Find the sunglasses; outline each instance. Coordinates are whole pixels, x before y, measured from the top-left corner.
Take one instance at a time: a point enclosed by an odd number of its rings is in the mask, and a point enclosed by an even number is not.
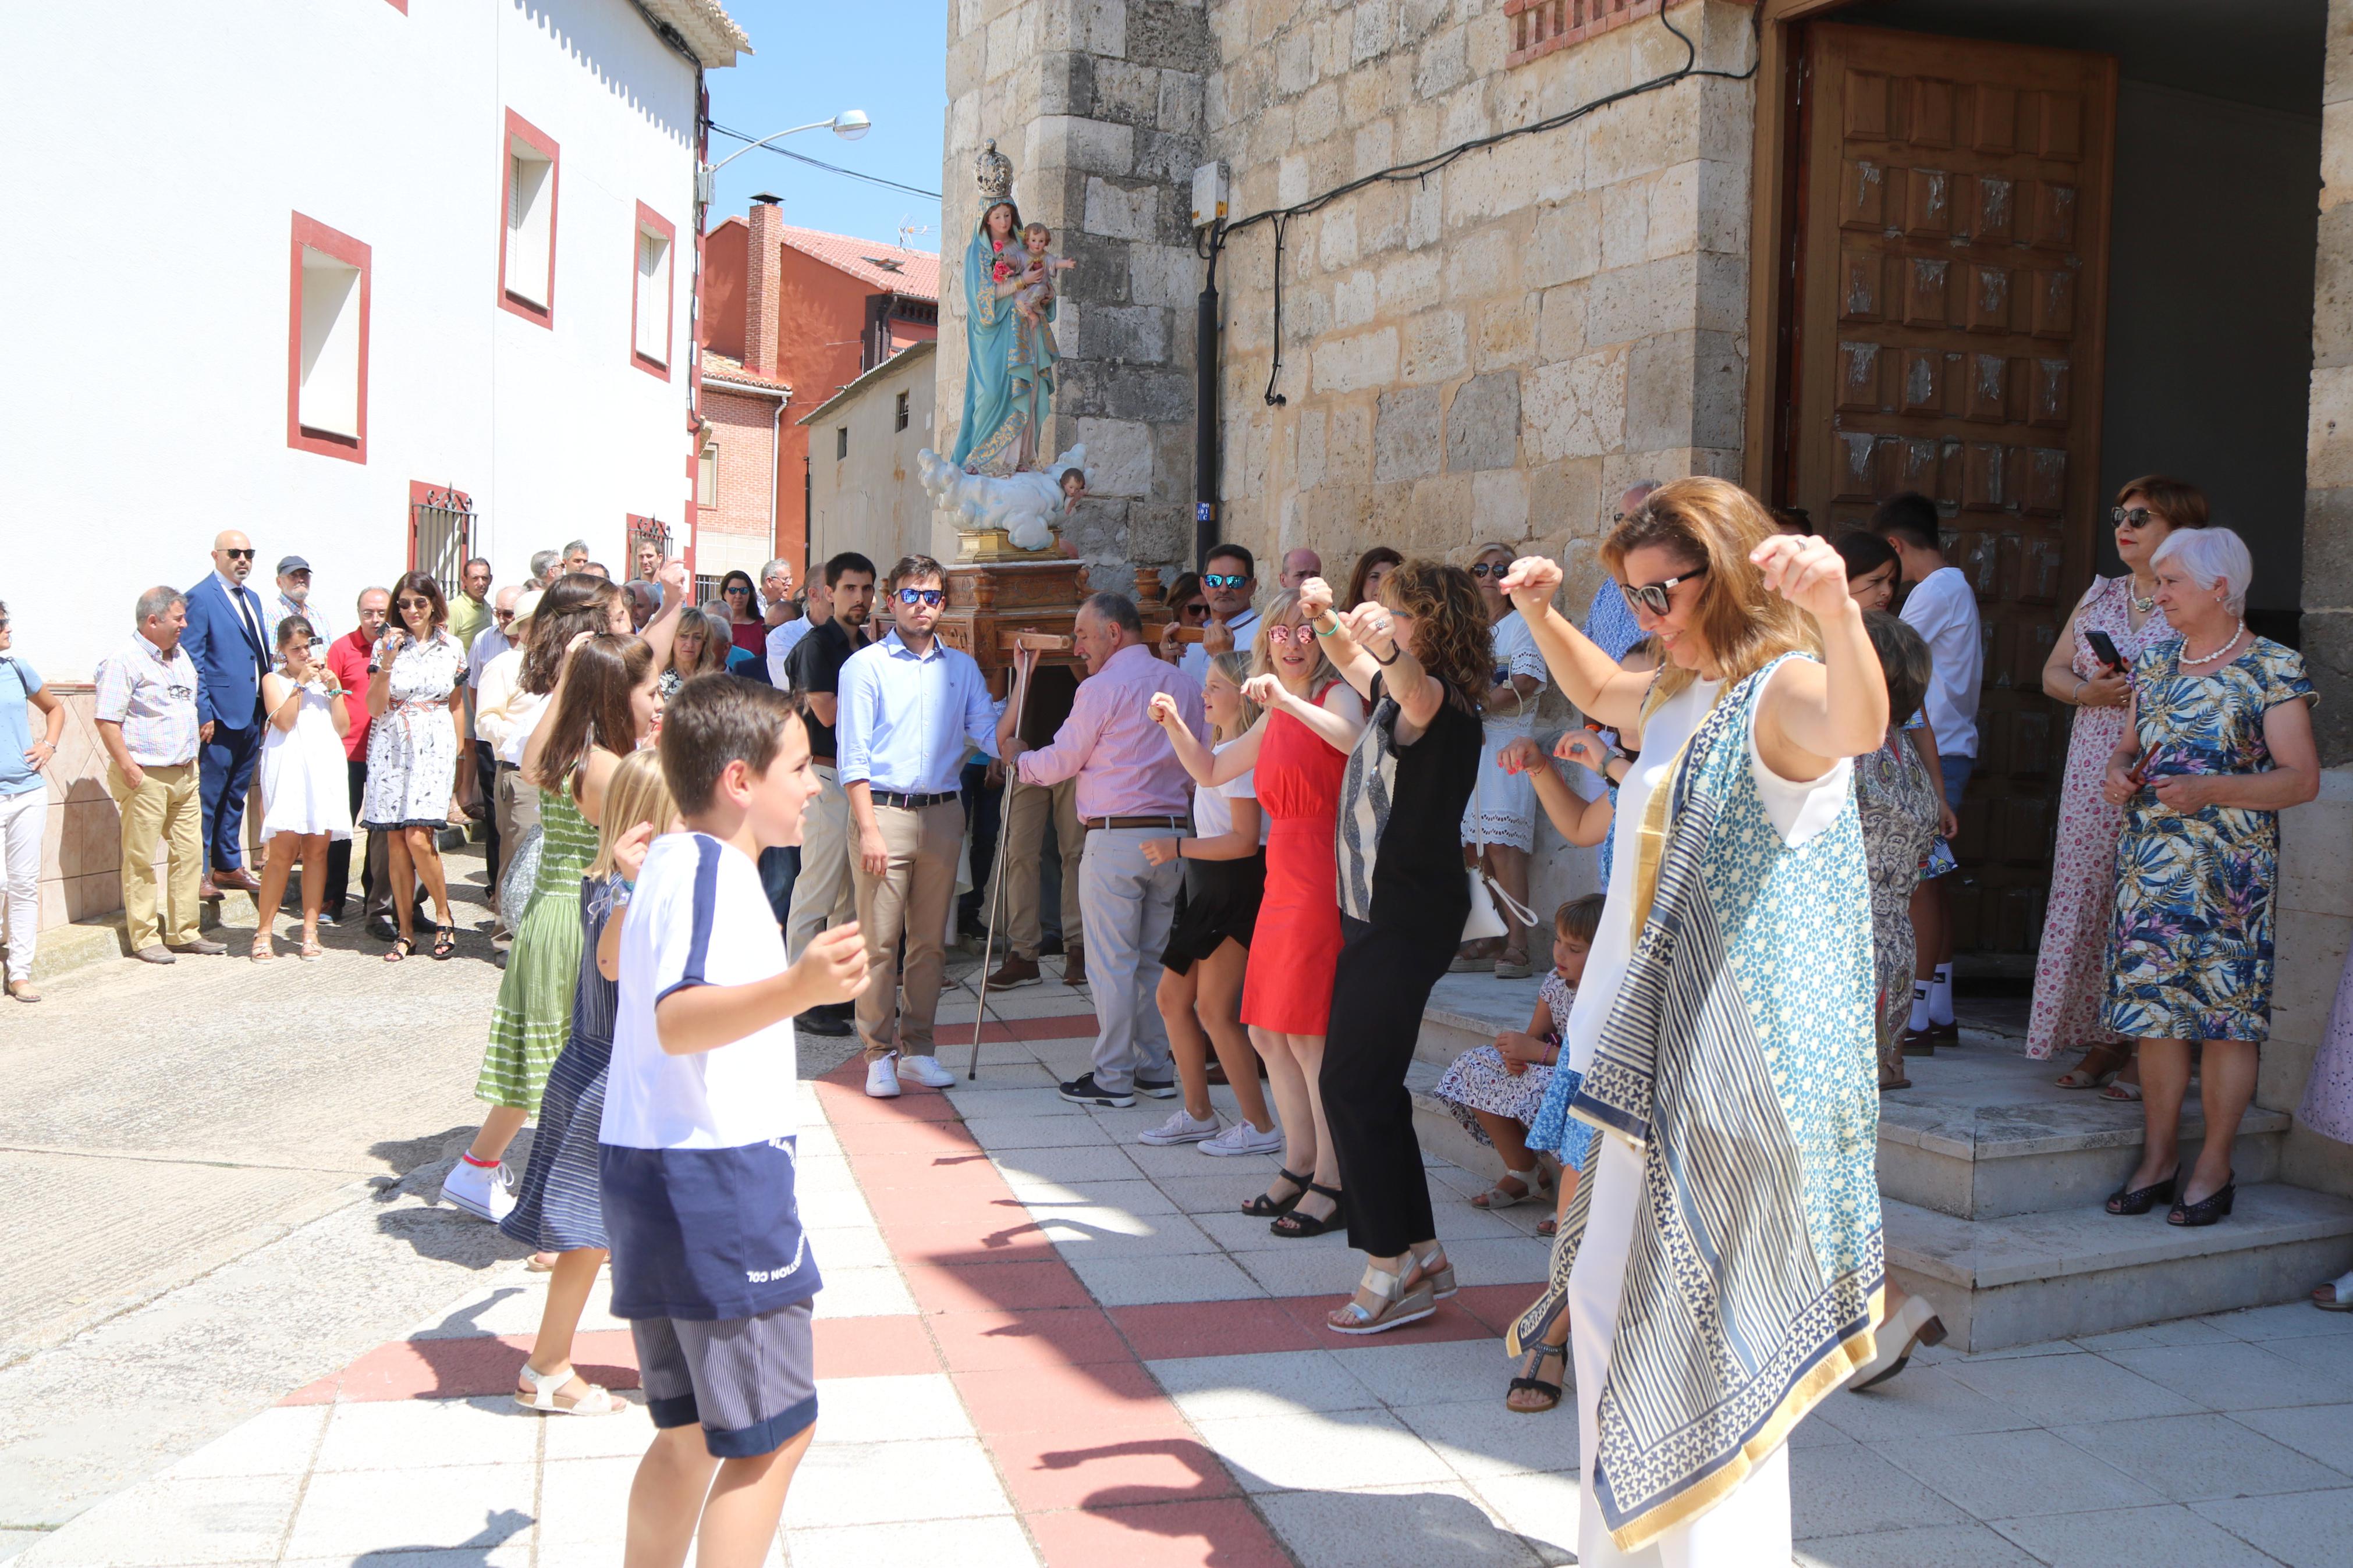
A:
[[[429,610],[431,606],[431,600],[422,597],[402,597],[396,601],[397,607],[403,610]]]
[[[1706,565],[1703,563],[1687,573],[1655,583],[1636,585],[1620,584],[1621,593],[1630,609],[1646,608],[1655,616],[1663,617],[1670,612],[1672,591],[1680,584],[1705,574]]]
[[[1208,618],[1210,614],[1210,606],[1204,603],[1187,603],[1180,607],[1179,613],[1186,617]]]
[[[901,604],[911,606],[921,605],[936,607],[944,604],[946,595],[944,589],[923,589],[908,588],[896,591],[896,597]]]
[[[1285,645],[1295,642],[1303,647],[1314,642],[1314,631],[1305,625],[1291,626],[1286,624],[1273,626],[1268,629],[1268,635],[1271,641],[1279,645]]]
[[[2156,516],[2151,510],[2145,507],[2137,507],[2130,509],[2117,507],[2111,510],[2111,520],[2119,526],[2127,526],[2137,529],[2147,526]]]
[[[1510,569],[1510,563],[1495,564],[1482,561],[1470,565],[1468,573],[1475,578],[1484,579],[1492,576],[1499,580],[1506,575]]]
[[[1242,588],[1251,581],[1247,575],[1226,574],[1205,574],[1201,579],[1204,585],[1210,588],[1231,589]]]
[[[494,619],[503,623],[511,621],[515,614],[512,610],[493,610]]]
[[[250,547],[246,549],[227,549],[222,552],[233,559],[253,560],[257,552]]]
[[[749,595],[752,591],[750,587],[739,584],[726,587],[722,591],[724,595],[731,596],[741,595]]]

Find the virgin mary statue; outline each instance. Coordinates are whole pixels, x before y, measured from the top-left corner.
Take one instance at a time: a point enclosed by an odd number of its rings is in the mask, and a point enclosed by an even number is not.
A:
[[[984,206],[965,257],[962,273],[968,353],[962,417],[952,463],[968,471],[1001,476],[1037,467],[1039,437],[1049,414],[1058,353],[1051,326],[1059,306],[1050,302],[1032,323],[1018,314],[1013,296],[1047,277],[1024,247],[1020,216],[1011,196],[1011,165],[990,140],[976,162]]]

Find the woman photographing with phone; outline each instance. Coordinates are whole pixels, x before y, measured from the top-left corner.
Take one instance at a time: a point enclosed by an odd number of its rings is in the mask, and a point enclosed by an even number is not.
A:
[[[258,920],[249,957],[262,963],[275,959],[272,925],[298,857],[302,863],[301,960],[318,960],[324,954],[317,937],[331,842],[353,836],[343,740],[352,723],[341,680],[319,659],[312,625],[301,616],[287,616],[275,630],[280,668],[264,677],[260,694],[267,727],[259,765],[264,812],[259,832],[267,857],[257,902]]]
[[[1791,1553],[1787,1437],[1795,1424],[1872,1356],[1884,1275],[1874,1160],[1877,1119],[1870,893],[1848,760],[1881,745],[1889,718],[1886,687],[1837,552],[1820,539],[1780,534],[1757,501],[1728,482],[1702,477],[1662,485],[1617,526],[1600,553],[1637,620],[1665,657],[1656,676],[1623,671],[1553,608],[1561,568],[1542,557],[1516,561],[1504,583],[1571,703],[1606,726],[1640,724],[1643,752],[1620,786],[1609,900],[1571,1014],[1567,1065],[1583,1077],[1571,1113],[1602,1129],[1556,1238],[1550,1288],[1506,1338],[1514,1356],[1539,1342],[1561,1310],[1568,1311],[1583,1471],[1578,1560],[1603,1568],[1649,1548],[1693,1568],[1781,1561]]]
[[[2145,651],[2177,636],[2158,602],[2153,554],[2175,529],[2204,527],[2210,511],[2202,491],[2181,480],[2152,474],[2122,488],[2111,513],[2116,548],[2127,571],[2115,578],[2095,578],[2071,616],[2042,674],[2044,694],[2073,709],[2047,903],[2036,968],[2026,1054],[2039,1060],[2073,1047],[2084,1049],[2075,1066],[2055,1081],[2063,1089],[2100,1089],[2105,1099],[2138,1100],[2142,1094],[2133,1043],[2101,1025],[2117,882],[2116,846],[2125,822],[2122,810],[2104,798],[2102,787],[2108,761],[2123,735],[2131,690],[2127,671]]]
[[[463,734],[462,704],[455,695],[465,679],[466,653],[447,628],[448,608],[440,587],[430,574],[411,571],[396,580],[392,592],[393,616],[370,660],[366,703],[370,714],[368,773],[359,826],[386,833],[387,860],[398,934],[384,959],[399,963],[414,952],[414,889],[420,879],[440,912],[431,948],[433,957],[444,961],[456,952],[457,926],[437,837],[446,822]]]

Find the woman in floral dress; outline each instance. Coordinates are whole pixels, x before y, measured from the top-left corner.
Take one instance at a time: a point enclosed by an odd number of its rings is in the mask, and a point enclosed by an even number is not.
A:
[[[2129,683],[2123,671],[2111,671],[2092,649],[2089,634],[2105,632],[2129,667],[2147,650],[2175,635],[2156,603],[2150,555],[2175,529],[2204,527],[2209,509],[2203,492],[2183,481],[2157,474],[2134,480],[2120,490],[2112,512],[2116,548],[2128,574],[2095,580],[2077,606],[2042,675],[2045,694],[2076,710],[2072,722],[2047,906],[2038,956],[2026,1054],[2038,1060],[2079,1045],[2085,1053],[2057,1084],[2072,1090],[2108,1087],[2108,1099],[2134,1099],[2139,1092],[2130,1043],[2100,1026],[2116,886],[2116,847],[2124,816],[2102,797],[2101,782],[2123,731]]]
[[[1903,1061],[1902,1037],[1912,1001],[1918,943],[1910,911],[1911,899],[1942,836],[1950,837],[1953,816],[1913,736],[1932,669],[1929,648],[1917,632],[1883,609],[1867,611],[1864,622],[1886,679],[1892,722],[1878,751],[1855,760],[1856,797],[1872,890],[1879,1088],[1883,1091],[1911,1086]]]
[[[368,742],[368,767],[359,827],[385,833],[397,933],[385,962],[403,962],[415,949],[413,889],[420,879],[439,910],[431,952],[445,961],[456,951],[458,929],[438,844],[438,833],[446,824],[460,748],[462,720],[456,692],[465,680],[466,653],[448,629],[447,602],[434,577],[412,571],[396,580],[392,592],[395,617],[371,656],[365,701],[372,719]]]
[[[2105,1205],[2110,1215],[2135,1215],[2170,1201],[2169,1224],[2208,1226],[2230,1214],[2235,1192],[2230,1161],[2240,1122],[2254,1091],[2259,1047],[2269,1032],[2274,959],[2274,898],[2278,871],[2278,811],[2316,795],[2319,769],[2308,708],[2314,694],[2298,653],[2248,633],[2242,618],[2252,563],[2244,543],[2227,528],[2178,530],[2153,554],[2158,603],[2180,638],[2154,647],[2135,663],[2126,729],[2105,771],[2105,798],[2124,810],[2105,1026],[2139,1042],[2147,1140],[2138,1167]],[[2179,1164],[2178,1120],[2189,1079],[2191,1042],[2203,1041],[2199,1074],[2206,1138],[2194,1168]]]

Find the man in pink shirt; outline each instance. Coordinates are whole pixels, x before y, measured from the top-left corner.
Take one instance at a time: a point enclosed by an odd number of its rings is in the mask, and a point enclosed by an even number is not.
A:
[[[1028,752],[1014,732],[1010,707],[999,727],[1000,755],[1025,784],[1049,786],[1076,776],[1076,805],[1084,841],[1080,875],[1081,910],[1087,939],[1088,969],[1099,1028],[1092,1071],[1059,1087],[1062,1098],[1078,1104],[1130,1107],[1136,1093],[1165,1099],[1176,1094],[1168,1037],[1155,1002],[1161,963],[1182,881],[1182,861],[1150,864],[1143,846],[1188,831],[1190,780],[1148,710],[1154,694],[1168,692],[1197,737],[1208,738],[1200,683],[1146,648],[1136,606],[1125,595],[1103,592],[1089,597],[1075,618],[1074,643],[1088,669],[1068,718],[1048,747]]]

